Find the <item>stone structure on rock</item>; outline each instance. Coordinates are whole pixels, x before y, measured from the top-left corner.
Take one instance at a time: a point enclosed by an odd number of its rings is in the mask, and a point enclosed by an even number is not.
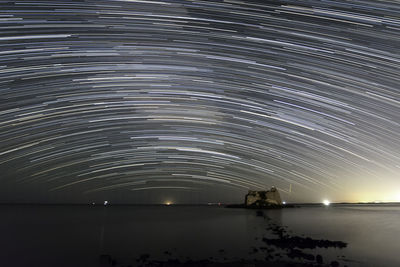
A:
[[[278,207],[282,205],[282,203],[279,192],[273,185],[270,190],[266,191],[255,191],[249,190],[249,191],[245,198],[245,206],[248,207]]]

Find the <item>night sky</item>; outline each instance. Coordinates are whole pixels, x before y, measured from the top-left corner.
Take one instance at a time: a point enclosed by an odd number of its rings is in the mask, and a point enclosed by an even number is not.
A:
[[[280,189],[282,198],[287,201],[320,202],[324,199],[335,201],[400,201],[400,4],[397,0],[387,1],[293,1],[64,1],[0,1],[0,202],[59,202],[162,203],[167,202],[180,203],[241,202],[248,189],[260,190],[275,186]]]

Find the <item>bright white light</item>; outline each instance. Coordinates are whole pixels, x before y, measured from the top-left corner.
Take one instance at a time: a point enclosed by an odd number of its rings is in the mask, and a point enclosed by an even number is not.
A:
[[[107,199],[105,202],[104,200],[104,205],[107,205],[108,203]]]
[[[328,200],[323,200],[323,203],[325,206],[329,206],[330,205],[330,201]]]
[[[285,205],[286,203],[287,202],[283,201],[282,204]]]
[[[171,206],[171,202],[166,202],[165,204],[169,206],[170,204]]]

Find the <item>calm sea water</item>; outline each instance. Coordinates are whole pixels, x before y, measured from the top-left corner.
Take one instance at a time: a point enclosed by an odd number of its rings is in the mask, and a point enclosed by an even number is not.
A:
[[[307,236],[316,239],[325,239],[343,241],[349,244],[345,249],[329,248],[303,251],[322,255],[326,263],[336,259],[341,265],[356,266],[400,266],[400,206],[368,206],[306,207],[263,211],[265,216],[271,219],[267,222],[264,217],[256,216],[256,210],[231,209],[215,206],[44,206],[1,205],[0,210],[0,266],[30,266],[99,266],[99,255],[104,254],[111,255],[117,262],[134,264],[140,255],[148,253],[151,260],[166,260],[171,258],[200,260],[212,258],[217,261],[232,261],[240,259],[262,259],[266,256],[260,251],[252,254],[252,247],[266,246],[261,239],[272,235],[266,228],[269,221],[286,227],[292,235]]]

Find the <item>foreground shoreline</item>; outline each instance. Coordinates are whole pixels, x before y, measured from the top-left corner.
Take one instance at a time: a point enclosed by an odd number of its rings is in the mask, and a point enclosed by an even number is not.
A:
[[[227,259],[222,262],[212,258],[200,260],[193,260],[189,259],[182,261],[176,258],[171,258],[165,261],[152,260],[150,254],[142,254],[133,265],[118,265],[117,259],[113,259],[111,255],[100,255],[100,267],[107,267],[113,266],[124,267],[138,266],[143,267],[147,266],[162,267],[179,267],[184,266],[195,267],[199,266],[212,267],[247,267],[270,266],[330,266],[334,267],[341,266],[338,261],[324,262],[323,255],[316,254],[315,250],[321,248],[327,249],[328,248],[342,249],[347,247],[347,243],[340,241],[335,241],[323,239],[314,239],[310,237],[292,235],[286,227],[275,223],[263,211],[263,209],[257,209],[254,216],[261,217],[265,220],[265,230],[270,233],[270,237],[263,236],[258,238],[265,244],[258,247],[251,247],[250,255],[258,253],[264,256],[265,260],[248,260],[244,259],[238,260],[231,260]],[[234,208],[243,208],[243,206],[234,206]],[[166,251],[164,253],[171,256],[170,252]],[[224,254],[224,248],[219,251]]]

